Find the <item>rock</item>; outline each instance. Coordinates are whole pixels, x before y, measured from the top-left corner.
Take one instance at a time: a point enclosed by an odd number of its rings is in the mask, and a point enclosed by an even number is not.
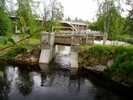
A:
[[[25,53],[27,54],[19,54],[19,55],[15,57],[15,61],[20,63],[31,64],[37,64],[39,59],[39,58],[29,53]]]
[[[107,67],[111,68],[110,67],[112,66],[114,61],[113,60],[109,60],[107,63]]]
[[[96,68],[97,71],[103,72],[107,67],[103,65],[97,65]]]
[[[94,66],[91,66],[87,67],[87,69],[99,72],[103,72],[107,67],[103,65],[98,65]]]

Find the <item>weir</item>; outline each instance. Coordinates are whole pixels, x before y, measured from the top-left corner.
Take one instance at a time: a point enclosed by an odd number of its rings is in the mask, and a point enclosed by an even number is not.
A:
[[[83,34],[75,32],[76,33],[71,32],[67,33],[63,33],[57,32],[59,33],[54,33],[42,32],[41,35],[42,35],[41,40],[41,52],[39,62],[41,64],[49,64],[51,60],[55,57],[55,45],[67,45],[71,46],[70,60],[71,62],[71,69],[78,69],[79,65],[78,67],[78,51],[77,53],[78,48],[81,44],[84,45],[82,44],[86,45],[90,45],[94,44],[94,42],[95,38],[100,37],[102,37],[102,35],[99,35],[95,34],[97,35],[92,34],[88,33],[90,34]]]

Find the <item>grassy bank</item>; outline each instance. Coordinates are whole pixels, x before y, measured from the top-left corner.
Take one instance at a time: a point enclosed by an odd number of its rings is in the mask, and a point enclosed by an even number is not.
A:
[[[11,45],[7,44],[2,44],[1,42],[0,47],[0,58],[1,60],[5,59],[6,60],[10,60],[15,59],[16,56],[20,54],[26,53],[27,52],[31,52],[34,48],[38,47],[39,43],[40,45],[40,40],[36,38],[32,37],[28,37],[30,38],[27,38],[23,40],[21,40],[15,44],[9,44]]]
[[[99,65],[104,65],[106,67],[103,71],[103,73],[107,75],[110,78],[116,81],[120,82],[125,85],[132,85],[133,87],[133,46],[106,46],[100,45],[96,45],[94,46],[81,46],[79,53],[80,59],[79,58],[79,63],[81,67],[90,67],[95,68],[95,66]],[[108,64],[107,64],[109,60],[114,60],[109,68]],[[99,67],[100,68],[102,66],[99,66]]]

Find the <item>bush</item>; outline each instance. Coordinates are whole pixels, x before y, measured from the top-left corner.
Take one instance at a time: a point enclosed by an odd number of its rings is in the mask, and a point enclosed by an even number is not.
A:
[[[111,69],[108,69],[111,71],[111,75],[114,76],[118,74],[120,74],[124,76],[128,77],[132,75],[133,75],[133,48],[132,47],[128,47],[122,48],[123,47],[119,48],[116,52],[117,53],[115,58],[114,61],[113,65],[112,65]]]

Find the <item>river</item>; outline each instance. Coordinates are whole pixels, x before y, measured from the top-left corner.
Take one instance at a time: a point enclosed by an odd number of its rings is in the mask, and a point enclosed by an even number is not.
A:
[[[112,92],[107,89],[95,84],[95,83],[88,78],[82,76],[82,74],[77,73],[73,73],[69,70],[70,68],[70,58],[69,60],[70,52],[70,47],[58,47],[58,51],[59,51],[56,57],[54,62],[47,66],[48,65],[40,65],[40,69],[39,67],[35,68],[32,68],[28,66],[22,66],[24,65],[19,66],[4,64],[1,63],[0,70],[0,100],[127,100],[117,94]]]

